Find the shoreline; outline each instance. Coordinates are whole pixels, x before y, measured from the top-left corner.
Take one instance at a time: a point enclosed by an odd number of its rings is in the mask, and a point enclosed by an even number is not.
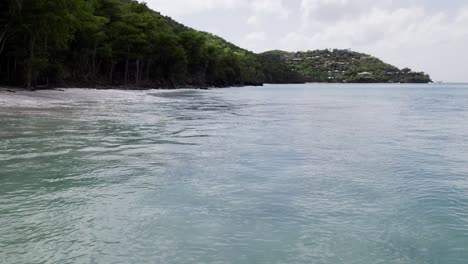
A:
[[[32,91],[30,92],[39,91],[63,91],[69,89],[81,89],[104,90],[121,90],[136,91],[159,90],[173,90],[186,89],[203,90],[218,89],[238,87],[255,86],[264,86],[264,83],[247,83],[243,84],[237,84],[221,86],[204,86],[186,85],[164,86],[160,87],[136,86],[126,86],[128,87],[120,86],[84,86],[80,85],[74,86],[61,85],[44,87],[40,86],[29,88],[17,86],[10,86],[6,85],[4,86],[0,85],[0,91],[5,92],[11,92],[13,93],[19,91]]]
[[[337,82],[306,82],[302,83],[271,83],[253,84],[249,84],[222,86],[201,86],[183,85],[179,85],[172,87],[137,87],[109,86],[93,87],[75,86],[71,87],[63,86],[39,87],[35,87],[30,89],[24,87],[12,86],[0,86],[0,92],[6,93],[7,92],[12,93],[28,91],[32,92],[41,91],[64,91],[70,89],[78,89],[101,90],[112,90],[133,91],[137,91],[160,90],[162,91],[179,90],[185,89],[198,90],[227,89],[227,88],[246,87],[250,86],[255,87],[261,87],[267,85],[283,85],[306,84],[328,84],[335,85],[340,84],[344,85],[351,84],[358,84],[369,85],[376,84],[380,85],[385,84],[390,85],[413,84],[415,85],[420,84],[434,84],[433,82],[423,83],[411,83],[413,82],[397,83],[377,82],[373,83],[365,82],[341,83]],[[444,84],[450,84],[449,82]]]

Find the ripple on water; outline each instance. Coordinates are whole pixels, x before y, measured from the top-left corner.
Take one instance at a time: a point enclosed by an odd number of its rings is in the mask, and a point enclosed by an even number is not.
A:
[[[72,89],[64,91],[23,92],[0,95],[0,259],[5,263],[322,263],[436,263],[465,264],[468,257],[468,143],[467,139],[468,87],[449,88],[441,86],[331,85],[307,84],[225,89],[208,91],[192,90],[170,91],[107,91]]]

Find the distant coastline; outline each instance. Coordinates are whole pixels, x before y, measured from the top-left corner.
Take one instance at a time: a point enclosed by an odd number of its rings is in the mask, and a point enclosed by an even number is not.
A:
[[[441,83],[353,83],[309,82],[302,83],[265,83],[258,85],[244,85],[218,86],[207,86],[203,87],[197,86],[185,86],[181,85],[176,87],[131,87],[113,86],[97,87],[75,86],[65,86],[34,87],[30,88],[14,86],[0,86],[0,96],[3,94],[11,94],[25,92],[32,92],[51,91],[62,92],[74,89],[112,91],[112,90],[125,91],[143,91],[154,90],[165,91],[188,90],[201,90],[224,89],[234,88],[253,87],[259,87],[279,85],[298,85],[302,84],[317,85],[340,85],[354,85],[359,84],[366,85],[370,85],[374,84],[379,85],[401,85],[406,84],[410,85],[439,84]],[[453,83],[445,82],[444,85],[451,85],[468,84],[468,83]]]
[[[431,82],[429,75],[406,68],[400,69],[369,55],[348,50],[320,50],[300,52],[271,51],[258,54],[239,47],[215,35],[190,28],[152,10],[144,3],[132,0],[92,1],[77,0],[60,7],[52,6],[44,0],[30,1],[27,6],[18,5],[13,1],[7,1],[0,10],[0,81],[0,85],[36,89],[59,87],[78,87],[130,89],[176,89],[181,87],[206,88],[250,85],[316,82],[361,83],[386,83],[390,82],[419,83]]]

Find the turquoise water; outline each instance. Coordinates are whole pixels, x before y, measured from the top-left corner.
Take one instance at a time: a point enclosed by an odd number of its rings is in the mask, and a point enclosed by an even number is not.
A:
[[[380,263],[424,263],[463,264],[468,262],[468,85],[310,85],[283,85],[210,90],[146,91],[109,91],[79,90],[7,93],[0,91],[0,263],[331,263],[375,264]]]

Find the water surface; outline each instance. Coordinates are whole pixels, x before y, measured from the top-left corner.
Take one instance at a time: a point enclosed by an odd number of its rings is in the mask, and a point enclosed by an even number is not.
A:
[[[284,85],[210,90],[148,91],[108,91],[82,90],[0,93],[0,263],[7,263],[262,263],[316,263],[331,264],[422,263],[465,264],[468,259],[468,85],[309,85]]]

